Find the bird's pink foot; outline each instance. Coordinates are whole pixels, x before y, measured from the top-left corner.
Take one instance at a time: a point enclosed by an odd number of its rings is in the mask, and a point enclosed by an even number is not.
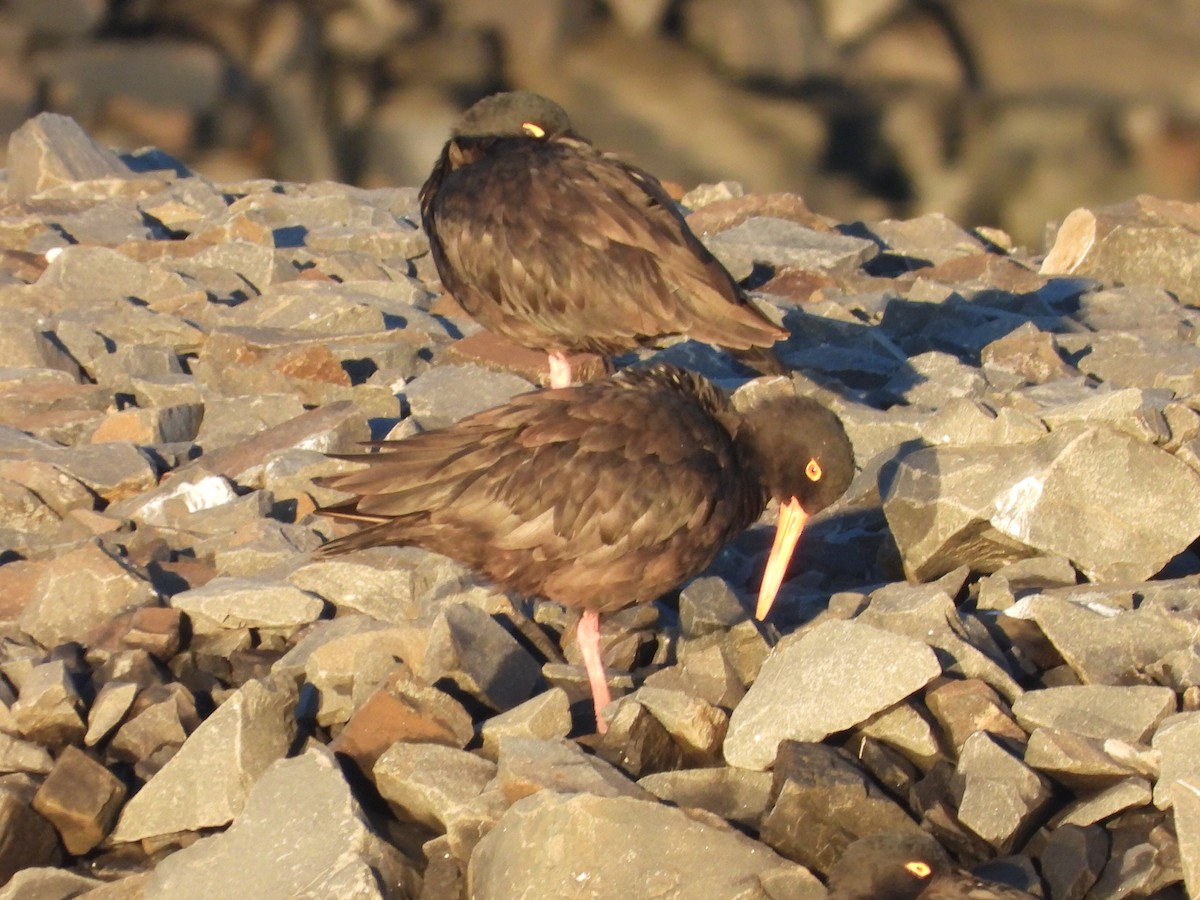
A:
[[[612,701],[601,659],[599,641],[600,636],[599,623],[599,613],[589,610],[585,610],[578,625],[576,637],[582,654],[590,685],[594,704],[597,732],[601,734],[606,732],[607,724],[602,715],[601,710]]]
[[[573,380],[572,367],[566,354],[558,352],[548,354],[550,374],[550,388],[561,388],[570,386]]]

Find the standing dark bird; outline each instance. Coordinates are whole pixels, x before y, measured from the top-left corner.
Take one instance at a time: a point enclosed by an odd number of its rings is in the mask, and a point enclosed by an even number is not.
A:
[[[769,374],[784,370],[768,348],[788,334],[749,305],[730,274],[697,239],[656,177],[603,153],[572,131],[566,112],[554,102],[528,91],[496,94],[478,102],[464,113],[420,193],[422,220],[443,285],[469,314],[490,330],[550,355],[552,388],[566,386],[572,380],[567,353],[587,351],[610,356],[678,334],[741,352],[747,363]]]
[[[599,730],[606,726],[599,712],[610,700],[599,652],[599,615],[655,599],[707,566],[725,544],[759,518],[771,497],[779,501],[779,525],[767,572],[779,571],[772,583],[764,576],[758,615],[765,616],[807,516],[828,506],[844,492],[853,474],[853,451],[838,417],[813,399],[791,395],[766,399],[745,413],[736,412],[722,393],[702,377],[672,366],[660,365],[573,387],[526,393],[446,427],[398,441],[378,442],[379,452],[337,457],[367,464],[362,469],[322,479],[323,485],[357,496],[321,512],[369,524],[319,549],[329,554],[382,545],[417,545],[459,560],[503,588],[528,596],[538,596],[583,610],[577,634],[591,685]]]
[[[925,834],[885,833],[861,838],[850,845],[828,873],[829,900],[1038,900],[1037,896],[1011,886],[981,880],[953,864],[946,852],[933,837]]]

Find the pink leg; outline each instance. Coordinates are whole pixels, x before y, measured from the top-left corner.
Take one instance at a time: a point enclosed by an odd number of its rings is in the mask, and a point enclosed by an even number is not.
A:
[[[550,388],[561,388],[570,386],[573,380],[571,364],[565,354],[560,352],[548,354],[550,374]]]
[[[576,636],[588,676],[594,703],[597,730],[601,735],[607,731],[607,725],[600,711],[611,701],[611,697],[600,654],[599,639],[599,613],[587,609],[583,614],[578,626]]]

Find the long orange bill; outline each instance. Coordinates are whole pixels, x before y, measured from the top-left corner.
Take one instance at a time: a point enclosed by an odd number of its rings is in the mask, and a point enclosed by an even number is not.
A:
[[[780,504],[776,535],[768,558],[761,585],[755,615],[757,620],[763,620],[769,612],[780,587],[794,551],[808,517],[796,497]]]

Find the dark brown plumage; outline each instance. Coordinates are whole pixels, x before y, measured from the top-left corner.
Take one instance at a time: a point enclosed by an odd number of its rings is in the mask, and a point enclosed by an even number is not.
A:
[[[829,900],[1031,900],[1038,900],[1035,895],[1011,886],[984,881],[955,866],[939,843],[930,835],[889,833],[869,836],[852,843],[828,873]]]
[[[719,391],[698,375],[666,365],[625,371],[614,377],[569,388],[527,393],[450,426],[395,442],[380,442],[379,452],[340,457],[367,464],[360,470],[324,479],[323,484],[356,497],[323,512],[365,523],[365,527],[326,544],[320,552],[328,554],[387,544],[413,544],[456,558],[507,590],[547,598],[585,611],[579,638],[586,657],[599,614],[657,598],[706,566],[725,543],[757,520],[771,496],[781,501],[781,525],[825,508],[843,493],[853,474],[853,453],[838,418],[812,399],[792,396],[766,400],[744,414],[737,413]],[[792,545],[775,551],[789,558],[800,529],[794,525]],[[588,672],[600,679],[598,653]]]
[[[443,285],[469,314],[490,330],[551,355],[552,385],[561,387],[566,353],[588,351],[610,356],[678,334],[745,353],[749,364],[774,374],[784,369],[768,348],[788,335],[748,304],[730,275],[694,235],[656,177],[601,152],[573,131],[562,107],[539,95],[521,91],[485,97],[465,113],[420,192],[422,220]]]

